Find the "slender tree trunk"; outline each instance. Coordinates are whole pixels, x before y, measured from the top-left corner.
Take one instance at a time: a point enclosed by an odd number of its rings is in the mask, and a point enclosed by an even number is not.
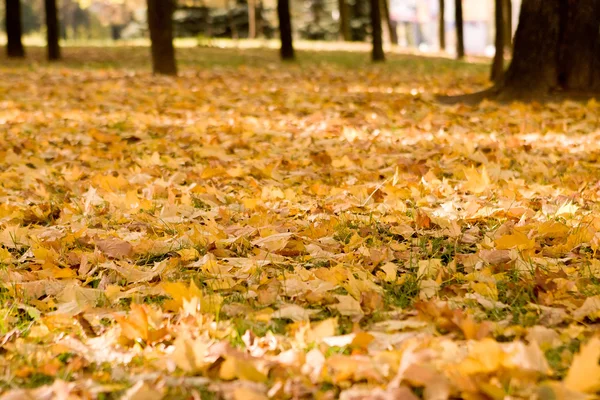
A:
[[[48,60],[58,60],[61,58],[59,42],[59,24],[57,12],[56,0],[45,0],[45,14],[47,33],[47,52]]]
[[[346,0],[338,0],[338,5],[340,17],[340,34],[341,38],[345,41],[351,41],[350,16],[350,8]]]
[[[230,1],[228,0],[226,3],[227,12],[227,16],[232,39],[237,39],[240,37],[239,36],[236,23],[233,17],[233,12]]]
[[[445,0],[439,0],[439,28],[438,26],[439,32],[439,42],[440,50],[446,50],[446,46],[445,23]]]
[[[383,15],[387,26],[391,44],[394,45],[398,45],[398,35],[397,35],[395,22],[392,21],[389,9],[389,0],[381,0],[381,6],[383,11]]]
[[[248,21],[249,25],[248,38],[252,39],[256,38],[256,7],[255,0],[248,0],[247,4],[248,8]]]
[[[13,58],[21,58],[25,57],[25,53],[22,41],[21,3],[20,5],[20,0],[6,0],[5,5],[5,23],[7,38],[7,56]]]
[[[173,31],[172,16],[174,9],[174,4],[173,0],[147,0],[148,25],[150,33],[153,70],[154,74],[176,75],[177,71],[173,41]]]
[[[264,34],[263,29],[264,23],[263,12],[263,8],[262,1],[260,0],[254,0],[255,2],[255,10],[256,32],[256,37],[263,36]]]
[[[492,65],[491,76],[491,81],[498,83],[503,79],[504,71],[504,42],[505,36],[504,31],[505,25],[505,21],[503,17],[503,6],[504,0],[495,0],[495,54]]]
[[[512,0],[503,0],[503,14],[505,23],[504,32],[505,35],[504,44],[506,50],[512,50],[512,36],[513,32],[512,17]]]
[[[372,34],[372,61],[376,62],[380,62],[385,60],[385,55],[383,49],[382,31],[380,1],[378,0],[369,0],[370,6],[370,15]]]
[[[290,12],[290,5],[289,0],[278,0],[277,5],[277,10],[279,22],[280,39],[281,41],[280,55],[282,60],[293,60],[295,57],[292,38],[292,28]]]
[[[456,55],[457,59],[461,59],[465,57],[464,42],[464,30],[463,15],[462,0],[455,0],[455,13],[456,35]]]

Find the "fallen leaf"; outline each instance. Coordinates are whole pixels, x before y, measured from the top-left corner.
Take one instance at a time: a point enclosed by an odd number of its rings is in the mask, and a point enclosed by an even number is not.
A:
[[[600,357],[600,338],[594,337],[581,347],[580,351],[576,354],[564,380],[564,386],[570,390],[587,393],[593,393],[600,390],[600,367],[599,363]]]

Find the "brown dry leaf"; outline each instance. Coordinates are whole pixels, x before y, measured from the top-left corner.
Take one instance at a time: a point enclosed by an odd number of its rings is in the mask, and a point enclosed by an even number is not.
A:
[[[478,253],[480,258],[485,262],[492,265],[497,265],[509,262],[513,259],[510,250],[487,250],[483,249]]]
[[[574,311],[573,315],[576,320],[582,320],[586,318],[593,320],[600,318],[600,295],[590,297],[586,298],[585,302],[579,308]]]
[[[108,257],[120,259],[121,258],[126,258],[132,255],[133,251],[133,246],[129,242],[116,238],[110,238],[102,240],[97,240],[94,242],[100,251],[106,254]]]
[[[272,318],[280,318],[289,319],[296,322],[303,321],[309,321],[311,316],[317,313],[317,310],[313,310],[307,309],[297,305],[289,304],[281,305],[279,309],[272,314]]]
[[[328,307],[337,311],[344,316],[348,316],[354,318],[361,318],[364,314],[362,309],[360,303],[351,296],[345,295],[336,295],[335,298],[339,302]]]

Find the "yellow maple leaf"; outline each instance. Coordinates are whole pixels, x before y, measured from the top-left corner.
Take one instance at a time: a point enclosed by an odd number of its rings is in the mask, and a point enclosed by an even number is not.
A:
[[[495,240],[496,248],[500,250],[505,249],[513,249],[524,250],[531,249],[535,247],[535,240],[527,238],[527,235],[519,231],[514,231],[514,234],[505,235]]]
[[[581,392],[590,393],[594,393],[600,390],[600,367],[599,363],[600,355],[600,337],[594,337],[584,345],[581,348],[578,354],[574,358],[565,378],[564,385],[569,389]]]
[[[502,364],[504,355],[500,346],[494,339],[485,339],[481,341],[472,343],[468,357],[458,366],[461,372],[468,375],[479,373],[490,373],[496,371]]]
[[[179,368],[187,372],[195,373],[201,370],[208,364],[205,360],[209,349],[209,342],[201,338],[192,339],[189,335],[181,335],[176,339],[174,344],[175,348],[171,356],[171,358]]]
[[[463,183],[462,187],[466,190],[476,194],[480,194],[486,191],[491,185],[491,181],[486,169],[485,166],[478,172],[473,166],[469,169],[464,169],[463,172],[466,178],[466,182]]]
[[[224,380],[232,380],[237,378],[254,382],[266,382],[268,378],[265,374],[258,370],[251,360],[243,360],[232,356],[228,356],[220,367],[219,377]]]
[[[186,248],[178,251],[177,252],[180,256],[182,261],[194,261],[198,259],[200,255],[198,251],[194,248]]]
[[[204,313],[215,313],[220,309],[223,299],[219,294],[213,294],[209,296],[204,296],[201,289],[197,287],[192,279],[187,287],[183,282],[166,282],[161,285],[168,295],[172,297],[172,300],[169,300],[164,303],[164,309],[171,311],[178,311],[183,308],[188,311],[196,309]]]

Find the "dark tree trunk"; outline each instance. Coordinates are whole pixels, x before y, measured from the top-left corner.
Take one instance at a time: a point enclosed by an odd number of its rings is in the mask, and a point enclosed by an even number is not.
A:
[[[465,57],[464,42],[464,30],[462,0],[455,0],[455,13],[456,35],[456,53],[457,59],[461,59]]]
[[[346,0],[338,0],[338,4],[340,16],[340,34],[341,38],[345,41],[351,41],[350,17],[350,9],[348,4]]]
[[[5,25],[7,37],[7,56],[14,58],[21,58],[25,57],[25,53],[22,41],[21,3],[20,5],[20,0],[6,0],[5,5]]]
[[[508,50],[512,49],[512,35],[513,31],[512,16],[512,0],[503,0],[503,14],[505,25],[504,29],[504,33],[505,37],[504,42],[505,49]]]
[[[503,17],[503,4],[504,0],[495,0],[495,54],[492,65],[491,76],[491,80],[498,83],[502,80],[504,72],[504,42],[505,36],[504,31],[505,25],[505,21]]]
[[[383,49],[382,30],[382,26],[381,22],[382,18],[380,6],[380,0],[370,0],[370,15],[372,34],[372,61],[377,62],[385,61],[385,57]]]
[[[47,33],[47,52],[48,60],[59,60],[61,56],[59,42],[59,25],[56,0],[45,0],[45,14]]]
[[[238,39],[239,35],[236,22],[233,15],[233,9],[232,9],[230,1],[226,1],[227,16],[232,39]],[[235,2],[234,5],[235,7]]]
[[[568,32],[573,30],[577,31],[586,25],[581,21],[569,29],[569,21],[576,10],[571,9],[566,1],[524,0],[522,4],[518,27],[515,37],[513,59],[507,72],[501,90],[505,97],[528,97],[546,93],[567,83],[569,80],[565,72],[568,63],[570,67],[579,64],[578,60],[585,60],[591,67],[593,58],[584,49],[584,54],[578,55],[572,60],[565,59],[565,40],[568,35],[577,40],[575,32]],[[586,42],[577,44],[573,40],[570,45],[577,48],[591,44],[596,44],[598,34],[596,28],[596,35],[590,36]],[[583,0],[576,3],[580,3],[594,4],[595,0]],[[593,51],[595,46],[588,48]],[[586,79],[590,80],[589,73]]]
[[[502,80],[498,81],[494,87],[482,92],[448,99],[448,102],[466,101],[475,102],[487,98],[493,98],[504,101],[517,100],[546,100],[570,98],[583,99],[591,97],[600,98],[600,0],[523,0],[517,30],[515,34],[512,60]]]
[[[264,26],[263,8],[262,1],[258,0],[258,1],[255,5],[255,9],[256,31],[256,37],[264,35],[263,34],[263,24]]]
[[[177,71],[173,41],[173,32],[172,15],[174,11],[174,4],[173,0],[147,0],[148,25],[150,33],[153,70],[154,74],[176,75]]]
[[[446,50],[446,45],[445,24],[445,16],[444,18],[445,10],[445,0],[439,0],[439,28],[438,26],[439,40],[440,50]]]
[[[280,39],[281,41],[280,55],[282,60],[293,60],[295,57],[292,38],[292,28],[290,12],[290,5],[289,0],[278,0],[277,5],[277,10],[279,22]]]
[[[398,36],[396,30],[396,26],[394,21],[392,21],[389,9],[389,0],[381,0],[381,6],[383,11],[383,15],[385,19],[391,44],[394,45],[398,45]]]

